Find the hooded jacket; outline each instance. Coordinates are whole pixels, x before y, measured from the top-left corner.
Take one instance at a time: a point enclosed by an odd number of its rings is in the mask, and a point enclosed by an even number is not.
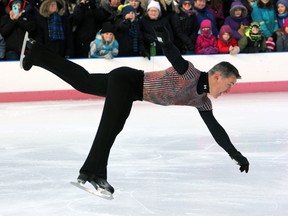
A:
[[[236,40],[233,36],[232,31],[229,25],[223,25],[220,30],[219,32],[218,45],[219,53],[229,53],[229,49],[231,45],[233,47],[238,46],[238,44]],[[225,33],[228,33],[230,35],[230,39],[227,41],[226,42],[223,38],[223,34]]]
[[[41,5],[39,11],[40,15],[38,18],[38,26],[36,40],[50,48],[52,51],[58,53],[60,56],[65,57],[72,57],[73,55],[73,47],[72,34],[72,30],[69,18],[68,17],[65,13],[66,12],[65,1],[63,0],[45,0]],[[51,14],[48,9],[49,5],[54,1],[56,2],[58,7],[58,11],[57,13],[61,18],[61,24],[63,28],[64,36],[64,40],[51,40],[49,37],[48,21],[49,17]]]

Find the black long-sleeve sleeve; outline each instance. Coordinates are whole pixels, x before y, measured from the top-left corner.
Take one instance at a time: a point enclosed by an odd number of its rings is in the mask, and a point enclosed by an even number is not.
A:
[[[215,118],[212,111],[199,111],[200,115],[207,126],[212,135],[215,140],[230,156],[238,153],[237,149],[234,146],[231,142],[229,137],[228,135],[224,129],[218,122]]]

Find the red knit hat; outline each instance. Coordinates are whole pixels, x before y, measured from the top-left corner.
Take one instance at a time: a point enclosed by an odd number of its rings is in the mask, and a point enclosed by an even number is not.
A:
[[[266,41],[266,48],[269,50],[273,51],[275,48],[275,42],[274,42],[272,37],[269,37]]]

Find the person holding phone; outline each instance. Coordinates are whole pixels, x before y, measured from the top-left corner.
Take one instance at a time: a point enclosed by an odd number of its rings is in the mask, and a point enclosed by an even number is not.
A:
[[[0,24],[0,33],[3,37],[6,43],[6,51],[5,55],[7,60],[20,60],[20,55],[22,43],[26,30],[30,34],[36,30],[36,22],[32,19],[32,15],[26,12],[24,14],[24,9],[27,4],[26,0],[9,0],[8,7],[9,13],[1,17]]]

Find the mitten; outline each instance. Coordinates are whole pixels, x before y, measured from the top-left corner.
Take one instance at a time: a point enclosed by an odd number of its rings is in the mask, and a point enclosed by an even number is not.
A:
[[[235,55],[239,53],[240,52],[240,48],[237,46],[235,46],[231,48],[230,53],[231,55]]]
[[[231,159],[236,161],[237,163],[240,167],[239,169],[242,173],[244,170],[247,174],[249,170],[249,162],[246,157],[245,157],[239,152],[236,153],[232,155],[230,155]]]
[[[158,41],[159,42],[164,45],[167,46],[168,46],[172,43],[170,39],[168,29],[164,26],[155,26],[153,29],[153,30]]]

